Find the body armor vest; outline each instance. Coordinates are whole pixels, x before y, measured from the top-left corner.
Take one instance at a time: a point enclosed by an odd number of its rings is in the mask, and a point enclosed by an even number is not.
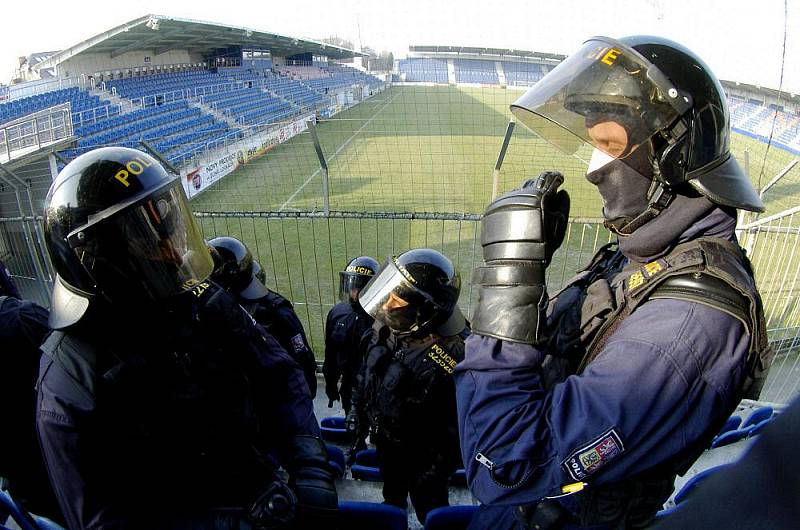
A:
[[[741,321],[750,337],[746,375],[738,397],[757,398],[772,360],[773,351],[768,341],[761,299],[756,289],[751,264],[738,244],[718,238],[700,238],[679,245],[665,257],[643,265],[636,263],[625,264],[626,260],[613,243],[601,248],[587,267],[570,280],[552,299],[548,312],[550,331],[547,351],[552,352],[543,364],[545,386],[550,388],[572,374],[580,374],[599,354],[621,323],[642,304],[651,299],[675,299],[702,304],[722,311]],[[725,422],[726,416],[715,420],[696,444],[675,457],[670,463],[614,484],[585,489],[577,500],[577,522],[582,525],[605,524],[621,528],[643,528],[649,525],[671,493],[676,475],[685,473]],[[547,522],[537,520],[537,512],[543,514],[552,508],[552,501],[544,501],[548,509],[522,510],[529,524],[548,528]],[[550,527],[558,528],[564,518],[558,518],[559,523]]]
[[[243,355],[229,350],[198,322],[182,326],[169,336],[151,337],[147,344],[139,340],[117,340],[104,334],[100,341],[95,334],[91,343],[71,334],[55,330],[42,346],[43,353],[61,366],[93,400],[91,426],[81,427],[94,430],[86,435],[100,445],[97,450],[130,471],[129,481],[144,480],[148,490],[159,490],[173,504],[194,503],[208,495],[208,503],[230,502],[234,505],[252,500],[249,496],[272,475],[275,466],[255,447],[263,447],[264,431],[257,418],[253,387]],[[209,480],[215,486],[208,489]]]
[[[391,441],[402,440],[404,431],[415,426],[415,421],[421,413],[430,416],[431,410],[421,410],[436,408],[436,403],[426,404],[425,400],[438,378],[451,377],[456,364],[464,359],[464,344],[462,336],[444,337],[429,335],[419,340],[409,338],[397,339],[392,335],[386,340],[371,343],[366,355],[367,375],[365,392],[367,415],[373,434]]]

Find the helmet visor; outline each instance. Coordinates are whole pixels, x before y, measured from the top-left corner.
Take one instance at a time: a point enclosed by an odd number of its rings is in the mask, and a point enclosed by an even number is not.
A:
[[[614,40],[603,37],[595,37],[587,42],[511,105],[511,112],[520,123],[567,154],[574,154],[585,142],[615,158],[624,158],[657,132],[670,125],[691,107],[690,97],[676,89],[660,70],[632,48]]]
[[[372,275],[359,274],[345,271],[339,273],[340,280],[339,293],[339,300],[343,302],[348,302],[358,296],[359,293],[369,281],[372,277]]]
[[[395,264],[395,258],[389,258],[379,274],[373,277],[359,293],[359,302],[363,309],[375,319],[384,323],[396,332],[403,332],[414,331],[429,322],[434,316],[433,310],[436,306],[431,297],[414,286],[406,277]]]
[[[68,236],[69,243],[83,266],[101,291],[129,297],[159,300],[187,291],[210,275],[213,269],[213,261],[194,219],[180,186],[176,181],[121,209],[114,208],[90,217],[87,225],[73,231]]]

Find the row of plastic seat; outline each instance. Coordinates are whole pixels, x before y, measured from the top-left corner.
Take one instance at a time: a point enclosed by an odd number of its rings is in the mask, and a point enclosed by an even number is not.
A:
[[[54,93],[48,93],[3,103],[0,103],[0,122],[5,122],[63,103],[70,103],[71,112],[81,112],[110,103],[95,95],[91,95],[76,88],[68,91],[64,90]]]
[[[350,501],[339,501],[338,526],[350,530],[408,530],[407,513],[400,508],[378,503]],[[64,530],[62,527],[48,519],[28,514],[4,491],[0,490],[0,521],[11,519],[20,530]],[[424,530],[462,530],[466,528],[478,506],[449,506],[435,509],[428,514],[424,526]],[[7,526],[0,525],[0,529],[8,530]]]
[[[728,419],[712,442],[711,449],[721,447],[735,443],[744,439],[756,436],[775,416],[775,412],[772,407],[767,406],[754,409],[742,423],[741,417],[734,415]]]
[[[144,120],[138,120],[122,127],[113,128],[101,134],[85,136],[79,140],[78,145],[82,147],[93,144],[103,144],[125,139],[130,136],[144,133],[150,130],[168,123],[174,124],[183,120],[191,118],[200,117],[201,113],[200,109],[193,108],[191,109],[179,110],[152,117]]]
[[[244,137],[244,133],[240,131],[232,133],[229,131],[219,133],[198,143],[192,144],[177,152],[168,156],[167,159],[174,164],[181,164],[195,157],[204,153],[209,149],[215,148],[215,142],[221,141],[226,138],[231,140],[236,139],[240,139]]]
[[[219,123],[214,123],[213,125],[207,126],[202,126],[189,132],[168,136],[164,139],[159,141],[155,141],[154,148],[163,153],[167,154],[183,146],[199,142],[217,133],[226,132],[230,130],[227,125]]]
[[[292,109],[287,109],[282,111],[274,112],[275,111],[265,112],[261,110],[257,110],[246,113],[240,117],[242,123],[249,125],[272,123],[276,123],[292,116],[296,112]]]
[[[188,105],[186,101],[177,101],[162,105],[144,108],[125,114],[115,116],[111,116],[107,119],[75,129],[76,136],[80,136],[87,137],[105,130],[110,129],[128,123],[144,119],[164,113],[186,108]]]

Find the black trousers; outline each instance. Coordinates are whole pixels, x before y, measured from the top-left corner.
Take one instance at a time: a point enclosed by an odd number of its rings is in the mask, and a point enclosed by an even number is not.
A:
[[[409,495],[419,521],[423,524],[428,513],[435,508],[449,505],[448,486],[451,470],[442,470],[446,473],[432,472],[432,458],[399,443],[382,440],[375,441],[380,469],[384,479],[383,494],[385,503],[406,509]]]

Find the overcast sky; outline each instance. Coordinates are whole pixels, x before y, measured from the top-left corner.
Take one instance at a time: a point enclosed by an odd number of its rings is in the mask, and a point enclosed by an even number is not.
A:
[[[787,31],[783,90],[800,93],[800,0],[593,0],[504,1],[474,0],[446,1],[432,0],[272,0],[259,2],[236,0],[190,0],[109,2],[96,0],[66,1],[8,0],[0,23],[0,81],[8,82],[18,57],[34,52],[63,49],[120,24],[149,13],[202,20],[247,27],[294,36],[314,38],[337,35],[378,50],[391,50],[397,59],[406,55],[409,45],[457,45],[523,49],[570,54],[588,37],[596,34],[617,37],[633,34],[657,34],[680,42],[697,52],[721,78],[777,88],[780,82],[785,23]],[[788,18],[783,16],[787,4]]]

